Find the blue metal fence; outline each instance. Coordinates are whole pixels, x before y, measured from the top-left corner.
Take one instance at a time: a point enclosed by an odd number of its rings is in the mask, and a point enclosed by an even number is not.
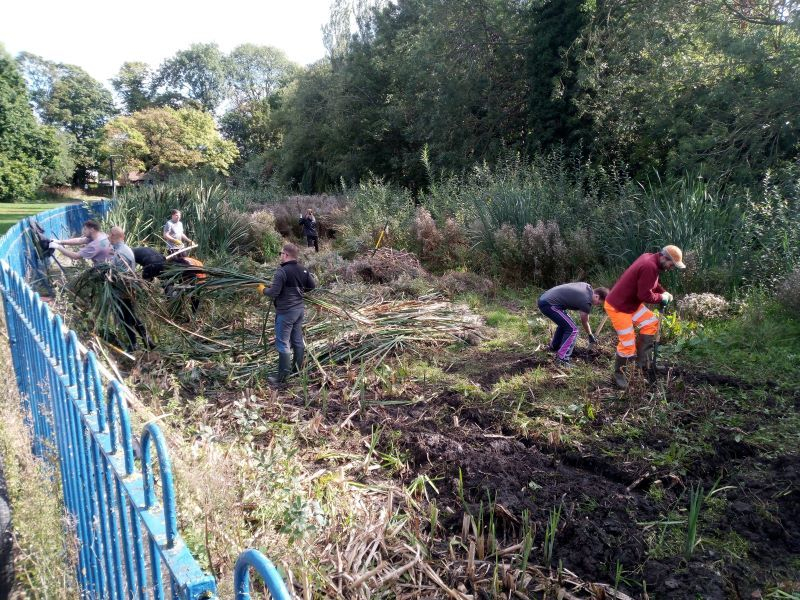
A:
[[[134,599],[201,599],[217,597],[215,579],[202,571],[178,533],[172,471],[164,437],[156,424],[147,424],[141,436],[141,459],[135,460],[132,433],[126,398],[130,392],[101,367],[94,353],[83,346],[74,332],[69,330],[27,282],[44,284],[42,263],[30,237],[27,222],[16,223],[0,240],[0,284],[14,370],[27,424],[33,433],[34,452],[58,465],[65,507],[73,518],[79,543],[78,578],[83,598]],[[249,598],[249,567],[255,568],[276,600],[288,600],[290,596],[274,565],[256,550],[245,550],[237,562],[234,576],[236,598]],[[96,205],[91,215],[87,207],[75,205],[52,210],[36,216],[48,237],[61,238],[72,236],[89,216],[100,216],[108,209],[105,203]],[[161,494],[157,493],[153,457],[157,461]]]

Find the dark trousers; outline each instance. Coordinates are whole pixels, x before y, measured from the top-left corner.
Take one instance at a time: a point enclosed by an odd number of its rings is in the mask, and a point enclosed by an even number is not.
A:
[[[556,352],[559,358],[563,360],[569,360],[578,336],[578,328],[575,323],[563,308],[544,301],[539,300],[538,305],[541,312],[551,320],[556,323],[557,328],[550,344],[551,349]]]
[[[295,348],[304,348],[304,344],[302,328],[304,317],[304,306],[276,314],[275,325],[275,341],[276,347],[279,353],[288,353]]]
[[[137,332],[147,347],[150,345],[146,330],[144,325],[136,316],[132,299],[122,299],[120,302],[120,318],[122,322],[129,341],[128,349],[133,350],[136,348]]]
[[[314,247],[316,252],[320,251],[319,250],[318,243],[318,236],[306,236],[307,238],[307,247]]]

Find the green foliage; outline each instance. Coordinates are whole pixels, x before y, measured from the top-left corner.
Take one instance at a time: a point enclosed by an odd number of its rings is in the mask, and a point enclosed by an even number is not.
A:
[[[237,155],[236,147],[232,142],[222,139],[210,114],[199,110],[188,108],[174,109],[167,107],[144,109],[127,116],[120,116],[109,122],[105,128],[106,140],[104,151],[108,154],[121,155],[123,165],[130,170],[142,169],[146,170],[155,169],[163,174],[186,169],[206,167],[224,174]]]
[[[151,91],[151,82],[153,75],[149,66],[142,62],[124,62],[116,77],[111,80],[112,85],[122,101],[127,113],[132,113],[150,107],[153,101],[153,95]]]
[[[58,141],[53,130],[39,125],[28,103],[28,96],[24,81],[14,61],[0,45],[0,202],[12,202],[32,198],[44,175],[58,164]]]
[[[192,105],[197,108],[212,112],[218,107],[225,97],[226,77],[225,57],[214,42],[209,44],[192,44],[189,49],[179,51],[161,64],[152,80],[152,88],[157,104]]]
[[[119,225],[126,233],[129,245],[143,245],[158,246],[162,243],[161,234],[163,225],[169,217],[171,209],[176,208],[182,211],[182,220],[191,239],[200,246],[195,252],[203,258],[219,255],[233,255],[246,248],[248,237],[248,218],[241,212],[249,200],[247,196],[236,194],[219,184],[208,185],[201,183],[171,183],[124,189],[104,221],[109,225]]]
[[[31,90],[31,98],[37,111],[43,122],[60,130],[68,137],[71,158],[81,171],[99,164],[104,125],[116,111],[110,91],[78,66],[50,62],[33,54],[23,53],[17,58]]]

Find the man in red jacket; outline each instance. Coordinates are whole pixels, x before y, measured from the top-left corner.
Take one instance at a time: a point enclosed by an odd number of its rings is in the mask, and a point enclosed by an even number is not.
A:
[[[619,337],[613,378],[616,385],[624,390],[628,384],[623,368],[635,358],[639,367],[646,370],[658,328],[658,317],[644,305],[647,304],[668,304],[674,297],[659,284],[659,273],[675,268],[684,269],[681,249],[673,245],[667,245],[659,253],[646,253],[637,258],[614,285],[605,302],[605,309]],[[635,328],[639,330],[639,346],[637,351]]]

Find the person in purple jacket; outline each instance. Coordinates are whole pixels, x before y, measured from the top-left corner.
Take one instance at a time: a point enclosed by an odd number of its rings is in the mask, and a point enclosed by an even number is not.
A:
[[[549,346],[550,350],[556,353],[556,361],[560,366],[569,368],[571,355],[578,336],[578,327],[566,311],[570,310],[579,310],[582,325],[589,338],[590,344],[596,343],[596,339],[592,333],[588,318],[593,306],[601,305],[610,291],[603,287],[593,288],[587,283],[577,282],[559,285],[548,290],[541,295],[538,301],[538,307],[543,314],[556,323],[557,327]]]

